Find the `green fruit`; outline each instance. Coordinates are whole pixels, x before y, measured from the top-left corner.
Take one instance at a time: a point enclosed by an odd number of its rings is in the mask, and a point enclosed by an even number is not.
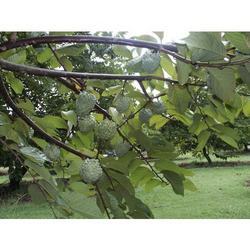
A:
[[[79,119],[78,123],[79,129],[82,132],[88,132],[94,129],[96,125],[96,122],[94,117],[90,115]]]
[[[49,145],[45,148],[44,152],[48,159],[52,161],[55,161],[60,159],[60,148],[58,146],[54,145]]]
[[[96,103],[96,97],[92,94],[89,93],[85,91],[80,93],[76,101],[76,113],[80,116],[82,117],[88,114],[94,107]]]
[[[80,175],[83,181],[90,184],[96,183],[101,177],[103,175],[103,171],[100,164],[98,159],[88,159],[84,160],[80,167]]]
[[[139,113],[139,117],[140,121],[144,123],[148,122],[148,121],[152,115],[153,115],[151,110],[147,108],[142,109]]]
[[[119,113],[123,113],[127,111],[129,109],[130,103],[130,98],[125,96],[118,96],[114,103],[114,104],[116,108]]]
[[[165,107],[163,103],[161,102],[153,102],[150,106],[150,108],[154,114],[161,114],[165,112]]]
[[[159,53],[155,53],[147,52],[142,56],[142,69],[144,72],[152,74],[154,72],[155,72],[160,65],[160,57]]]
[[[116,145],[115,146],[115,152],[118,157],[120,157],[124,155],[128,152],[130,148],[130,144],[127,142],[122,142]]]
[[[105,119],[97,125],[95,133],[97,138],[103,140],[109,140],[113,138],[116,132],[116,123],[107,119]]]

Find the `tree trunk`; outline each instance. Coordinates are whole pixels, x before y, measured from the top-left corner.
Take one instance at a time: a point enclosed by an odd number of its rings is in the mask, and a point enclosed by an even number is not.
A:
[[[213,164],[212,163],[212,161],[205,147],[203,149],[203,154],[206,159],[207,160],[209,165]]]

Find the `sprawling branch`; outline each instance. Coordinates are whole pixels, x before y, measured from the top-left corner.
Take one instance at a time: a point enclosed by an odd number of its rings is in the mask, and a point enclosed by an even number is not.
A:
[[[138,47],[156,50],[158,51],[165,50],[175,52],[177,52],[177,47],[173,44],[161,44],[150,42],[138,40],[121,38],[110,37],[92,36],[45,36],[41,37],[37,37],[17,40],[15,43],[11,43],[7,42],[0,45],[0,52],[2,52],[10,49],[31,45],[35,45],[49,43],[57,43],[55,44],[64,43],[91,43],[108,44],[112,44],[128,46]]]
[[[0,79],[0,93],[8,106],[11,107],[14,112],[26,123],[32,128],[44,139],[48,142],[56,145],[82,158],[86,158],[87,156],[81,152],[73,148],[54,138],[49,135],[41,128],[37,125],[24,113],[18,108],[10,96],[1,78]]]
[[[73,72],[58,70],[54,70],[35,67],[31,66],[15,64],[2,59],[0,59],[0,67],[3,69],[14,72],[26,73],[32,75],[40,76],[55,77],[55,78],[62,77],[71,78],[71,77],[75,78],[86,79],[113,80],[134,80],[138,81],[153,80],[158,80],[175,83],[179,82],[168,78],[165,78],[152,75],[147,75],[143,76],[133,75],[111,74],[91,73]]]

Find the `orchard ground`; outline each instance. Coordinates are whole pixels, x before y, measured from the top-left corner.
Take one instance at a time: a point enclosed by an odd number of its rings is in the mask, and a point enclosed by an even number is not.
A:
[[[195,192],[185,191],[185,197],[177,195],[168,187],[159,187],[147,194],[142,188],[137,190],[137,194],[145,203],[149,205],[155,217],[161,219],[166,218],[177,219],[192,218],[190,219],[201,218],[250,218],[250,163],[250,155],[245,154],[235,158],[231,158],[226,165],[221,159],[212,167],[207,168],[203,167],[199,168],[191,168],[195,175],[191,178],[199,190]],[[40,219],[54,218],[52,213],[48,205],[35,205],[28,200],[22,201],[26,194],[22,193],[0,200],[0,218],[42,218]],[[194,162],[204,162],[203,159],[198,160],[188,156],[183,156],[179,161],[182,163],[191,163],[190,166],[195,166]],[[6,180],[6,176],[0,176],[0,184]]]

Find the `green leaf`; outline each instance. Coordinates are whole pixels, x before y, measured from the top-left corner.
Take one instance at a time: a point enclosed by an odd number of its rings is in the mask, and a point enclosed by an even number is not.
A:
[[[173,63],[172,62],[168,55],[164,54],[162,55],[161,56],[161,61],[160,63],[163,70],[167,72],[167,74],[168,74],[174,79],[176,79],[176,70]]]
[[[250,53],[250,42],[248,38],[246,37],[244,33],[238,32],[226,32],[225,34],[225,38],[229,41],[240,51],[247,54]]]
[[[122,85],[116,85],[118,86],[113,86],[105,89],[107,90],[103,91],[102,96],[106,97],[107,96],[111,96],[115,95],[121,91],[122,87]]]
[[[150,192],[156,187],[162,185],[162,182],[160,180],[156,179],[152,179],[150,180],[145,183],[145,184],[144,188],[145,192]]]
[[[178,166],[173,162],[165,158],[163,158],[155,162],[155,168],[162,172],[162,171],[164,172],[166,170],[177,173],[178,174],[186,176],[192,176],[194,175],[192,171],[188,170],[189,169],[182,168]]]
[[[46,48],[44,49],[40,52],[37,54],[37,60],[39,63],[43,63],[49,60],[53,55],[52,50],[51,52],[50,48]]]
[[[114,51],[116,55],[127,58],[131,59],[132,58],[132,54],[130,50],[125,46],[118,45],[114,45],[113,47],[112,45],[112,50]]]
[[[60,58],[60,61],[66,69],[68,71],[72,71],[73,69],[73,65],[69,59],[65,56],[64,56]]]
[[[117,171],[118,171],[127,175],[128,173],[128,165],[123,163],[122,161],[118,159],[118,161],[116,158],[108,157],[106,158],[104,158],[100,160],[102,164],[103,165],[107,168],[116,170]]]
[[[71,190],[82,194],[86,196],[92,196],[96,194],[96,191],[94,190],[90,190],[90,185],[88,185],[82,182],[74,182],[69,185],[69,189],[71,189]]]
[[[238,69],[241,80],[242,78],[243,84],[246,84],[250,90],[250,71],[244,66],[239,66]]]
[[[62,47],[57,49],[56,51],[59,55],[72,56],[78,56],[84,51],[85,45],[85,44],[81,45],[73,45]]]
[[[24,85],[22,81],[15,77],[13,73],[11,72],[7,72],[6,74],[5,72],[5,77],[7,82],[9,83],[16,94],[21,94],[24,88]]]
[[[47,115],[42,118],[38,117],[33,117],[33,120],[40,126],[45,129],[45,130],[49,128],[50,129],[67,129],[67,125],[64,119],[61,118],[61,117],[49,115]]]
[[[245,116],[250,117],[250,98],[249,98],[245,100],[244,103],[243,108],[243,112]]]
[[[196,151],[201,151],[205,146],[211,134],[209,131],[205,130],[206,131],[203,131],[199,134],[198,139],[198,144],[195,150]]]
[[[10,49],[5,51],[4,51],[0,53],[0,58],[7,59],[11,56],[11,55],[16,54],[16,49]]]
[[[224,135],[218,135],[220,139],[221,139],[228,144],[233,147],[237,149],[239,149],[238,146],[237,142],[232,138],[228,136]]]
[[[103,218],[102,214],[101,213],[96,204],[96,199],[92,197],[87,197],[81,194],[76,192],[72,192],[66,191],[67,192],[60,193],[60,196],[69,207],[74,211],[80,214],[85,218]]]
[[[162,41],[164,37],[164,32],[154,32],[160,39]]]
[[[145,41],[153,42],[157,43],[157,39],[154,37],[150,35],[139,35],[141,36],[136,36],[132,37],[132,38]]]
[[[53,201],[53,203],[56,199],[58,195],[58,189],[57,189],[58,187],[53,184],[55,183],[51,184],[45,180],[43,179],[42,179],[38,181],[38,185],[42,188],[45,194],[48,201]]]
[[[28,167],[28,168],[32,170],[41,177],[53,187],[56,188],[57,184],[55,180],[53,178],[48,169],[43,166],[40,165],[28,159],[27,158],[24,162],[24,165]]]
[[[72,110],[68,110],[70,111],[61,111],[62,118],[69,121],[75,126],[77,125],[77,117],[76,113]]]
[[[29,113],[30,114],[34,114],[35,112],[34,106],[32,102],[28,99],[27,100],[23,101],[25,100],[19,100],[17,104],[16,105],[20,108],[24,110],[24,111]]]
[[[4,125],[8,125],[11,124],[11,120],[9,119],[8,115],[2,112],[0,112],[0,126]]]
[[[44,192],[43,194],[42,188],[37,184],[30,184],[28,188],[28,192],[31,197],[32,201],[33,202],[35,202],[33,203],[40,205],[38,204],[46,203],[47,202],[46,197]]]
[[[175,193],[180,195],[184,196],[184,182],[185,178],[183,176],[171,171],[165,170],[163,173],[164,177],[168,180],[172,187]]]
[[[217,132],[219,134],[225,135],[232,138],[237,141],[240,139],[238,134],[237,130],[234,129],[221,124],[216,124],[211,127],[211,128]]]
[[[169,91],[168,95],[169,99],[171,102],[175,107],[177,112],[182,113],[184,113],[188,107],[189,103],[191,100],[191,98],[186,88],[175,85],[173,86],[169,86]]]
[[[23,49],[7,58],[7,60],[13,63],[19,64],[23,64],[26,60],[26,51],[27,50]]]
[[[197,188],[191,180],[187,179],[185,179],[184,182],[184,189],[194,192],[198,190]]]
[[[135,191],[134,188],[131,183],[129,179],[124,175],[114,171],[109,171],[110,174],[113,179],[115,180],[126,189],[129,193],[134,195]]]
[[[87,86],[90,86],[101,89],[106,89],[105,84],[102,80],[88,80],[87,82]]]
[[[206,61],[223,60],[226,55],[226,50],[221,40],[221,38],[220,33],[210,32],[190,32],[190,34],[185,40],[192,53],[192,60],[195,61]]]
[[[190,64],[184,63],[178,60],[177,61],[176,68],[177,74],[177,78],[180,84],[185,84],[187,81],[192,70],[192,68]]]
[[[154,125],[156,130],[158,130],[165,125],[168,121],[168,119],[160,115],[154,115],[150,118],[149,123],[149,125],[152,126]]]
[[[193,122],[189,128],[189,132],[196,135],[199,135],[201,132],[202,131],[208,128],[206,123],[204,122],[206,121],[202,121],[202,116],[200,114],[196,113],[195,113],[193,117]]]
[[[44,140],[40,138],[34,137],[32,137],[32,141],[34,141],[38,146],[44,150],[48,145],[48,143]]]
[[[135,187],[141,184],[142,185],[146,183],[148,181],[154,177],[154,175],[151,170],[146,167],[142,166],[138,166],[134,171],[133,170],[130,176],[131,181]]]
[[[107,195],[109,200],[109,205],[110,205],[109,207],[111,211],[114,216],[114,218],[126,218],[126,216],[124,212],[119,205],[119,203],[116,197],[114,192],[106,192]]]
[[[210,85],[212,93],[216,95],[218,97],[225,102],[232,100],[235,94],[235,86],[236,88],[234,74],[232,69],[226,68],[221,70],[217,69],[209,69],[208,71],[210,75]]]
[[[29,146],[27,147],[22,147],[20,148],[20,152],[26,157],[32,161],[33,161],[39,164],[43,164],[45,161],[49,161],[49,160],[43,152],[36,148]]]

